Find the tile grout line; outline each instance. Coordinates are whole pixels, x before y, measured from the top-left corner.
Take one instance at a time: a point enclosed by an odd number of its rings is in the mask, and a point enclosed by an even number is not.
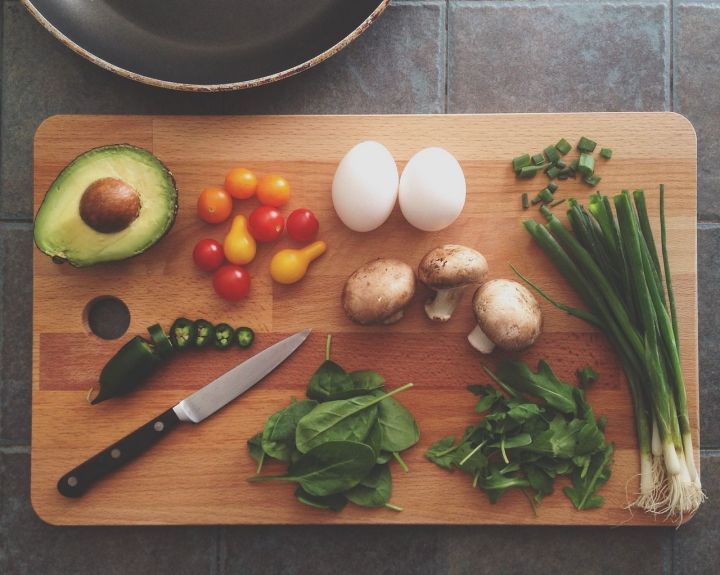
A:
[[[449,109],[449,85],[450,63],[449,47],[450,39],[450,31],[449,27],[450,13],[450,0],[446,0],[445,5],[445,61],[444,95],[444,113],[447,114]]]
[[[226,571],[226,533],[227,527],[220,525],[216,539],[216,570],[217,575],[223,575]]]
[[[666,110],[675,111],[674,84],[675,35],[674,30],[674,0],[669,0],[669,12],[667,16],[667,22],[666,41],[668,45],[668,68],[667,77],[668,87],[666,106]]]

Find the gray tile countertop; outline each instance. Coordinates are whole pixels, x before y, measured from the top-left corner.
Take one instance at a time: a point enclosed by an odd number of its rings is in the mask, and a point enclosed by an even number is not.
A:
[[[357,573],[649,573],[717,573],[720,560],[720,335],[720,146],[720,1],[502,1],[462,0],[395,1],[374,27],[337,56],[304,74],[274,85],[240,93],[208,94],[173,93],[137,84],[105,72],[70,52],[42,29],[17,1],[3,1],[0,14],[2,49],[0,76],[2,94],[0,159],[0,574],[88,573],[336,573],[351,570]],[[29,503],[30,378],[31,372],[32,135],[46,116],[58,113],[159,113],[163,114],[504,112],[587,111],[677,111],[687,116],[697,129],[699,146],[699,192],[698,196],[701,411],[703,482],[711,498],[696,518],[679,530],[669,528],[591,528],[305,527],[55,528],[37,519]]]

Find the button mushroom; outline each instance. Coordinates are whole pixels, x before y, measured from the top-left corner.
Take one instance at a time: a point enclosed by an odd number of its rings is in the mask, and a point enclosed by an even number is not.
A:
[[[378,323],[387,324],[395,323],[403,317],[404,309],[413,297],[415,290],[415,275],[413,269],[403,262],[395,259],[377,259],[366,264],[357,269],[347,280],[342,297],[342,303],[347,316],[354,322],[365,325]]]
[[[468,340],[473,347],[483,353],[490,353],[495,346],[507,351],[519,351],[532,345],[540,335],[542,326],[542,315],[541,308],[531,292],[524,286],[514,281],[502,279],[496,279],[488,282],[479,287],[473,296],[473,310],[478,324],[468,336]]]
[[[461,299],[468,285],[482,283],[487,275],[488,271],[488,265],[484,256],[475,250],[461,245],[448,244],[432,249],[424,256],[419,265],[418,272],[418,279],[437,293],[425,305],[425,312],[430,319],[436,321],[448,321]]]

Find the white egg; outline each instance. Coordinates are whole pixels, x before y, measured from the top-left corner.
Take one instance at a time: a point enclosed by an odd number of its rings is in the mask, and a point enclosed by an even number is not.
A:
[[[393,209],[397,198],[398,188],[398,169],[392,154],[380,142],[366,141],[355,145],[343,158],[337,167],[332,186],[332,197],[335,210],[342,222],[353,231],[364,232],[376,229],[386,221]]]
[[[463,171],[459,163],[451,153],[439,147],[430,147],[417,152],[408,162],[403,171],[399,186],[399,199],[401,211],[409,223],[423,231],[438,231],[452,224],[462,212],[466,196],[466,184]]]

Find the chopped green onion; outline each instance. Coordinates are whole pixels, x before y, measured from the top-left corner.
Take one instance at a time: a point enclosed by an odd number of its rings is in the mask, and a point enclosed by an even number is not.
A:
[[[555,146],[555,147],[560,154],[563,155],[567,154],[571,149],[572,148],[568,141],[564,138],[562,138]]]
[[[537,172],[538,172],[545,168],[545,165],[536,166],[532,166],[528,165],[521,168],[517,175],[521,178],[531,178],[535,176]]]
[[[531,162],[530,154],[525,154],[517,157],[512,160],[513,169],[518,174],[523,167],[530,166]]]
[[[596,142],[586,137],[582,136],[579,141],[577,148],[580,152],[590,153],[594,151],[596,147]]]
[[[558,161],[560,159],[560,155],[557,149],[553,146],[549,146],[544,149],[544,152],[549,162],[553,163]]]
[[[578,161],[578,165],[577,170],[582,174],[587,177],[592,175],[594,171],[594,159],[590,154],[586,153],[581,153]]]
[[[562,171],[558,174],[557,178],[562,181],[569,179],[570,175],[570,173]]]
[[[552,202],[553,200],[553,195],[551,191],[547,188],[544,188],[544,189],[540,191],[538,195],[543,202],[548,203]]]
[[[555,162],[555,166],[561,169],[564,169],[568,167],[567,163],[561,159]]]
[[[541,165],[545,163],[545,157],[543,153],[538,153],[533,155],[531,159],[533,164],[536,165]]]
[[[572,171],[578,171],[579,161],[577,158],[570,163],[570,169],[574,170]]]
[[[527,193],[523,193],[522,196],[522,205],[523,209],[528,209],[529,207],[529,200],[528,195]]]
[[[584,182],[593,187],[598,185],[601,180],[601,177],[594,174],[589,176],[588,176],[583,179]]]
[[[538,194],[531,200],[531,204],[534,205],[535,205],[541,202],[542,200]]]
[[[552,181],[548,183],[547,187],[552,193],[556,192],[558,188],[558,184],[556,182]]]
[[[564,198],[562,199],[561,199],[552,203],[552,204],[548,207],[553,208],[562,204],[567,200]]]
[[[555,178],[559,175],[561,170],[555,166],[550,166],[546,171],[547,176],[551,179]]]
[[[612,156],[612,149],[608,148],[601,148],[600,152],[600,156],[601,156],[606,159],[610,159]]]

